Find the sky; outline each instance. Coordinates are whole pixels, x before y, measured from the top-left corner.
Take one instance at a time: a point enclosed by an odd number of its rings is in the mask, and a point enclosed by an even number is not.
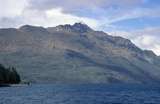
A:
[[[160,0],[0,0],[0,28],[18,27],[25,24],[48,27],[56,26],[62,24],[73,24],[76,22],[81,22],[85,23],[94,29],[104,31],[111,35],[117,36],[121,36],[130,40],[139,47],[143,49],[150,50],[154,51],[157,55],[160,55]]]

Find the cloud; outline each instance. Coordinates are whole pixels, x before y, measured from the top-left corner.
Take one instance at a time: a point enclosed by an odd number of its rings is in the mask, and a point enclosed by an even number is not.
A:
[[[40,26],[39,25],[47,27],[54,26],[61,24],[73,24],[74,22],[78,22],[82,21],[89,25],[90,26],[95,29],[102,30],[107,30],[113,35],[119,35],[132,40],[136,45],[144,49],[150,49],[152,50],[159,55],[160,55],[160,41],[159,43],[160,35],[159,37],[160,31],[160,27],[152,27],[147,25],[146,27],[143,26],[141,30],[135,30],[131,29],[130,31],[124,30],[124,25],[120,24],[118,28],[114,23],[120,22],[120,21],[139,18],[150,17],[160,17],[160,7],[158,6],[152,6],[152,7],[149,5],[153,5],[147,0],[91,0],[78,0],[80,1],[74,0],[19,0],[0,0],[0,28],[5,27],[18,27],[25,24],[36,25]],[[147,23],[146,19],[144,22]],[[147,5],[145,4],[148,3]]]
[[[9,27],[15,27],[19,24],[20,24],[24,23],[21,21],[23,21],[22,17],[21,17],[24,10],[28,5],[28,4],[27,0],[0,0],[0,28]]]
[[[122,1],[116,0],[91,0],[93,1],[89,0],[78,0],[80,1],[72,0],[61,0],[61,2],[58,0],[30,0],[30,5],[31,3],[30,7],[40,9],[50,9],[60,7],[65,10],[69,10],[70,11],[69,9],[83,8],[84,9],[83,7],[88,8],[92,7],[92,8],[96,7],[94,8],[103,8],[113,6],[113,5],[118,6],[126,6],[135,5],[143,2],[143,0],[120,0]]]
[[[60,8],[56,8],[58,9],[53,9],[44,11],[40,11],[35,9],[31,10],[32,9],[27,9],[23,10],[23,11],[20,16],[15,16],[11,18],[12,17],[6,17],[0,18],[0,24],[1,22],[0,26],[1,28],[4,27],[18,27],[22,25],[27,24],[39,26],[49,27],[56,26],[60,24],[74,24],[76,22],[84,22],[93,28],[96,28],[98,26],[98,22],[97,20],[85,17],[80,17],[69,14],[64,14]]]
[[[160,55],[160,47],[159,36],[158,38],[155,36],[147,35],[144,35],[140,36],[134,39],[133,42],[135,43],[140,47],[144,49],[152,50],[153,51],[158,55]]]
[[[21,15],[21,14],[26,6],[28,5],[27,0],[0,0],[0,18],[5,17],[12,17],[16,16]]]
[[[0,13],[0,21],[1,21],[3,25],[0,25],[0,27],[6,26],[8,26],[4,24],[7,23],[9,27],[14,26],[10,24],[12,23],[16,26],[21,23],[19,22],[23,22],[20,24],[23,24],[27,22],[30,24],[37,24],[46,26],[48,24],[50,27],[50,20],[43,20],[46,19],[46,11],[50,11],[60,9],[61,14],[64,14],[63,17],[69,15],[77,18],[70,18],[71,19],[70,21],[72,22],[69,22],[68,17],[66,18],[64,23],[74,23],[71,21],[81,21],[81,20],[87,23],[89,23],[90,26],[94,27],[98,26],[97,29],[100,29],[100,27],[104,27],[109,25],[115,22],[132,18],[148,15],[152,16],[159,15],[159,13],[160,9],[155,11],[156,10],[141,8],[137,8],[138,5],[143,4],[144,0],[120,0],[122,1],[116,0],[91,0],[81,0],[77,2],[76,0],[60,0],[62,1],[56,0],[6,0],[1,0],[0,6],[0,10],[2,10]],[[92,26],[96,23],[97,21],[96,25],[99,21],[99,25]],[[22,21],[17,21],[15,17],[16,17]],[[38,17],[37,20],[33,18]],[[52,16],[53,20],[55,17]],[[6,20],[3,22],[4,18]],[[58,22],[60,24],[63,22]],[[55,24],[52,21],[53,25]],[[58,24],[56,20],[56,24]]]
[[[136,31],[137,36],[138,37],[134,39],[135,43],[138,43],[136,44],[144,49],[148,49],[152,50],[158,55],[160,55],[160,40],[159,42],[160,36],[159,38],[160,31],[160,27],[156,27],[152,28],[154,27],[150,27],[148,28],[144,28],[146,29]]]
[[[67,13],[80,16],[83,15],[83,16],[87,16],[88,11],[89,13],[93,13],[93,15],[100,16],[107,16],[109,9],[115,9],[115,11],[120,10],[119,8],[123,9],[130,8],[134,8],[139,5],[143,3],[144,0],[112,0],[80,0],[79,1],[75,0],[60,0],[62,1],[56,0],[30,0],[29,3],[29,8],[34,9],[41,10],[49,10],[55,8],[61,8],[64,13]],[[86,10],[87,12],[86,14],[85,12]],[[99,13],[98,14],[98,15],[95,14]],[[117,12],[116,13],[117,15]]]
[[[109,33],[112,35],[117,36],[121,36],[125,38],[129,39],[135,44],[139,47],[143,49],[151,50],[155,52],[158,55],[160,55],[160,40],[159,42],[160,36],[159,38],[160,31],[160,27],[147,27],[149,28],[145,28],[140,30],[134,30],[127,32],[129,31],[113,31]]]
[[[139,18],[143,18],[146,17],[144,18],[150,17],[151,18],[160,17],[160,13],[159,15],[160,11],[160,8],[159,7],[157,8],[152,9],[154,8],[145,8],[139,7],[137,8],[126,10],[120,10],[119,13],[117,13],[113,15],[112,16],[110,20],[110,23],[114,23],[119,22],[125,20],[134,19]]]
[[[50,26],[55,26],[61,24],[73,24],[74,22],[78,22],[82,21],[88,24],[92,27],[95,28],[97,24],[97,21],[94,19],[89,18],[85,17],[80,17],[70,14],[63,13],[61,8],[54,8],[46,10],[34,9],[29,7],[32,0],[0,0],[0,26],[1,28],[10,27],[18,27],[21,25],[27,24],[34,25]]]
[[[96,28],[98,25],[98,21],[97,20],[85,17],[80,17],[69,14],[64,14],[61,9],[50,9],[52,10],[48,10],[44,13],[46,13],[46,17],[50,20],[52,20],[52,23],[56,24],[54,25],[65,24],[74,24],[76,22],[84,22],[93,28]]]
[[[13,18],[9,17],[11,18],[7,17],[2,17],[4,18],[0,18],[0,28],[5,28],[14,27],[18,27],[18,26],[23,24],[23,19],[19,17],[11,17]]]

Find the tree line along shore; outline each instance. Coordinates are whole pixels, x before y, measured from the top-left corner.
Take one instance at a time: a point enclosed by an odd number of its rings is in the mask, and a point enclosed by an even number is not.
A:
[[[4,65],[0,64],[0,87],[3,86],[9,86],[11,84],[19,84],[21,81],[20,75],[17,73],[19,72],[17,72],[15,67],[5,67]]]

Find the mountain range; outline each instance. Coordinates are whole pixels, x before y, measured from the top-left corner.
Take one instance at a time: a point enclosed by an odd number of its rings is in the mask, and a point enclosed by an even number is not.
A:
[[[25,25],[18,28],[6,28],[0,29],[0,63],[6,65],[10,65],[16,67],[17,71],[20,73],[21,79],[35,83],[139,83],[143,84],[150,83],[160,83],[160,58],[153,52],[149,50],[143,50],[138,47],[129,40],[124,38],[110,35],[102,31],[96,31],[91,28],[87,25],[82,23],[76,23],[72,25],[69,24],[56,26],[57,27],[50,27],[46,28],[37,26]]]

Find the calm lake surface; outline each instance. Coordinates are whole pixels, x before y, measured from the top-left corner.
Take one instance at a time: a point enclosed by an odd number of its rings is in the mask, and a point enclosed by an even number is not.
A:
[[[84,84],[86,85],[51,85],[49,84],[45,85],[41,84],[43,85],[34,85],[19,87],[6,87],[0,88],[0,104],[160,104],[160,87],[154,86],[131,85],[110,85],[94,84],[90,85]]]

